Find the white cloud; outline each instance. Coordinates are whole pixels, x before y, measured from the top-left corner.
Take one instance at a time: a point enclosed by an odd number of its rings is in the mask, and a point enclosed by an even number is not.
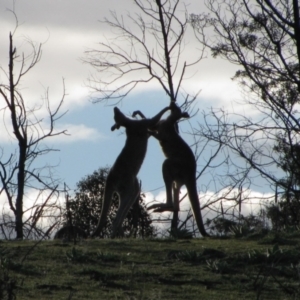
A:
[[[40,208],[46,203],[43,208],[43,212],[37,224],[38,228],[46,229],[60,220],[61,210],[65,202],[64,195],[60,194],[59,196],[55,192],[50,198],[51,192],[50,190],[39,191],[34,189],[30,189],[25,192],[23,203],[23,222],[27,222],[31,225],[34,221],[34,217],[37,217],[36,213],[38,208]],[[0,213],[0,219],[3,219],[7,221],[13,221],[14,223],[15,218],[13,213],[10,208],[7,198],[4,192],[0,196],[0,203],[2,207],[2,211]],[[9,238],[14,238],[15,234],[14,230],[10,231],[6,229],[6,233]]]
[[[242,202],[242,213],[245,217],[250,214],[257,214],[263,205],[274,199],[274,195],[269,193],[265,194],[256,191],[246,190],[243,195],[243,199],[247,199]],[[50,190],[46,190],[42,192],[32,189],[27,191],[24,200],[24,221],[32,217],[36,207],[44,203],[50,194]],[[63,207],[65,202],[64,194],[60,194],[59,197],[55,194],[52,198],[49,199],[48,206],[44,212],[44,218],[40,218],[39,226],[46,228],[55,221],[57,221],[56,218],[60,213],[59,207]],[[209,191],[204,194],[200,192],[199,197],[202,206],[208,202],[212,202],[216,199],[220,199],[218,203],[219,210],[220,212],[220,203],[222,196],[226,195],[229,197],[233,197],[238,193],[237,189],[232,190],[228,195],[228,190],[224,189],[217,193]],[[170,227],[170,222],[161,222],[161,220],[172,217],[172,213],[168,212],[161,213],[161,214],[150,212],[152,219],[159,220],[156,223],[162,233]],[[145,201],[147,206],[148,206],[154,203],[165,203],[166,199],[165,190],[157,192],[159,193],[155,196],[149,192],[144,193],[146,197]],[[9,207],[6,196],[3,192],[0,196],[0,203],[2,207],[2,212],[2,217],[4,213],[11,216],[14,220],[13,214]],[[180,219],[184,220],[190,208],[190,203],[187,197],[180,203],[180,211],[181,209]],[[217,213],[207,208],[202,211],[202,213],[204,220],[208,217],[213,219]],[[227,201],[223,200],[223,206],[224,210],[236,204],[234,201]],[[187,189],[183,188],[181,190],[181,196],[185,195]]]
[[[211,206],[202,210],[202,214],[204,221],[208,218],[212,219],[219,215],[221,210],[221,200],[224,211],[232,214],[234,208],[237,217],[238,208],[235,200],[225,200],[225,194],[227,199],[233,198],[234,199],[238,193],[238,189],[234,189],[230,191],[228,189],[224,189],[216,193],[209,191],[205,193],[199,193],[199,199],[201,207],[211,203]],[[274,194],[269,193],[265,193],[249,190],[245,190],[242,196],[241,215],[246,216],[252,214],[257,215],[261,209],[265,208],[265,205],[274,200]],[[166,203],[166,195],[165,191],[161,191],[155,196],[149,192],[145,193],[146,197],[145,202],[147,206],[148,206],[154,203]],[[155,213],[151,212],[152,219],[160,220],[155,224],[161,229],[167,229],[170,227],[170,223],[162,223],[159,221],[167,217],[172,217],[171,212]],[[180,204],[180,219],[183,220],[186,218],[187,214],[191,207],[190,202],[188,197],[185,197]],[[187,191],[185,187],[181,188],[181,197],[185,195]]]
[[[105,137],[97,129],[87,126],[83,124],[61,124],[55,127],[54,132],[58,132],[66,130],[67,135],[63,134],[51,137],[46,139],[44,143],[71,143],[79,141],[95,141]],[[0,130],[0,135],[1,145],[12,143],[16,142],[16,139],[13,133],[13,129],[9,119],[5,117],[6,120],[5,123],[1,119],[0,126],[4,129]],[[34,131],[33,136],[37,138],[37,134],[42,135],[42,129],[46,134],[49,129],[49,124],[42,122],[41,127],[35,126],[38,131]]]
[[[55,130],[58,132],[58,131],[66,129],[68,135],[66,135],[62,134],[51,138],[51,142],[60,143],[70,143],[80,141],[94,141],[104,137],[102,134],[95,129],[87,126],[83,124],[64,124]]]
[[[1,121],[3,120],[0,120],[0,129],[1,127],[0,134],[0,139],[1,143],[0,147],[4,145],[5,144],[12,143],[16,140],[15,139],[13,132],[13,129],[10,123],[3,124],[5,123]]]

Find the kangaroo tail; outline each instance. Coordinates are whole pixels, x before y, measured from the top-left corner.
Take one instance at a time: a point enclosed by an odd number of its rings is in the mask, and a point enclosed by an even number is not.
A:
[[[92,234],[91,236],[94,237],[98,236],[102,230],[105,224],[107,217],[111,204],[112,199],[114,192],[114,190],[108,185],[110,184],[106,184],[103,201],[102,205],[102,209],[101,214],[99,221],[95,230]]]
[[[196,187],[194,186],[188,187],[187,185],[188,190],[188,194],[192,208],[193,214],[197,224],[199,231],[200,232],[202,236],[210,236],[206,231],[205,227],[204,226],[201,210]]]

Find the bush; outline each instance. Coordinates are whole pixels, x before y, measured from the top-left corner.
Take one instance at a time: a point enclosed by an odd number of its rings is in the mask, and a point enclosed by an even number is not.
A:
[[[210,228],[216,235],[223,236],[229,236],[229,235],[237,237],[241,237],[249,235],[257,232],[261,232],[266,227],[264,220],[262,220],[260,216],[256,216],[251,214],[245,217],[242,215],[238,218],[228,219],[224,217],[219,217],[212,220],[207,219],[207,224]]]
[[[277,231],[284,229],[288,227],[299,227],[300,225],[300,202],[296,199],[290,199],[290,201],[286,201],[285,199],[281,199],[283,200],[279,202],[279,204],[272,203],[268,206],[266,207],[267,217],[271,220],[272,226],[273,229]]]
[[[94,232],[100,218],[105,187],[106,179],[110,168],[101,168],[87,176],[77,183],[77,189],[74,197],[67,200],[67,204],[64,213],[64,226],[69,225],[80,228],[89,235]],[[155,235],[155,229],[152,224],[152,221],[147,211],[144,201],[145,195],[141,193],[138,200],[130,210],[123,223],[122,228],[125,236],[130,235],[134,237],[151,237]],[[111,236],[112,224],[117,212],[119,202],[117,194],[113,199],[106,223],[100,235],[101,238],[106,238]]]

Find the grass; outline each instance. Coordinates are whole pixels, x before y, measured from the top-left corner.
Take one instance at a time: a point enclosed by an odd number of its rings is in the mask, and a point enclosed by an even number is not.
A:
[[[128,239],[102,240],[86,240],[75,246],[71,243],[65,244],[59,241],[45,241],[40,243],[30,252],[35,243],[34,241],[0,241],[0,299],[223,299],[300,299],[300,235],[286,235],[279,237],[271,234],[261,239],[224,239],[212,238],[183,240],[165,239],[139,240]]]

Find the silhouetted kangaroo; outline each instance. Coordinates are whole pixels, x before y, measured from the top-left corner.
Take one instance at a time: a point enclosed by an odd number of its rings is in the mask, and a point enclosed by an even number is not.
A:
[[[92,236],[95,236],[99,234],[104,226],[114,193],[117,193],[119,198],[119,206],[115,220],[113,221],[112,230],[112,237],[116,236],[122,225],[123,221],[132,205],[139,198],[140,188],[137,175],[143,162],[147,149],[147,145],[149,134],[149,128],[153,128],[159,121],[162,116],[170,107],[167,107],[160,111],[157,115],[150,119],[135,120],[127,118],[116,106],[114,109],[114,117],[115,123],[111,128],[112,131],[118,129],[122,126],[126,128],[126,140],[125,145],[116,160],[107,177],[103,203],[101,214],[99,222]]]
[[[198,196],[196,181],[196,162],[195,157],[191,149],[178,133],[176,126],[179,119],[189,117],[188,113],[184,112],[173,102],[171,102],[170,107],[171,113],[167,118],[158,122],[151,130],[151,134],[159,141],[166,159],[161,167],[166,188],[166,203],[160,204],[154,204],[147,208],[150,209],[154,209],[154,212],[175,211],[179,211],[179,195],[181,186],[185,185],[187,189],[194,217],[200,232],[203,236],[209,236],[205,229],[203,222]],[[143,117],[144,117],[140,111],[136,111],[134,114],[138,114]]]

